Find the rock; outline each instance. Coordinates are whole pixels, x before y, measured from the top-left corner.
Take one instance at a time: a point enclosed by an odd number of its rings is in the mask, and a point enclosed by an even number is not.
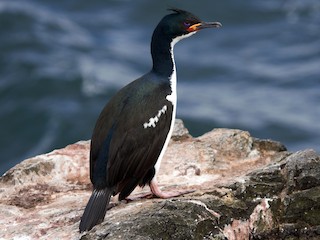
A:
[[[189,133],[188,129],[184,127],[184,124],[182,120],[180,119],[176,119],[175,122],[175,126],[173,130],[172,136],[172,140],[176,141],[181,140],[182,140],[193,137],[189,134]]]
[[[137,239],[287,239],[320,239],[320,155],[311,149],[289,154],[281,143],[253,138],[248,132],[231,129],[216,129],[194,139],[184,127],[182,121],[178,121],[172,138],[161,165],[158,180],[163,189],[180,189],[197,190],[182,197],[164,200],[160,199],[146,199],[136,200],[129,203],[117,203],[116,197],[111,200],[117,205],[108,211],[104,222],[93,228],[90,232],[79,235],[78,230],[79,221],[91,192],[88,171],[89,141],[82,141],[58,150],[23,161],[11,169],[0,178],[0,222],[1,226],[0,239]],[[133,195],[149,192],[148,187],[134,190]]]
[[[292,154],[288,155],[280,161],[268,165],[262,168],[255,170],[249,174],[244,182],[240,183],[235,183],[232,187],[236,197],[246,202],[251,202],[257,199],[265,199],[269,201],[270,208],[270,213],[272,217],[273,227],[253,232],[253,236],[257,239],[320,239],[320,156],[314,150],[305,150]]]

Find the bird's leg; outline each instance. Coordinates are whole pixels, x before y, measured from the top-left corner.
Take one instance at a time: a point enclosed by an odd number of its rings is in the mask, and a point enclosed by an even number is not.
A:
[[[158,198],[164,199],[181,196],[182,195],[190,193],[195,192],[195,190],[175,191],[167,191],[165,192],[161,191],[156,180],[154,178],[149,184],[149,185],[151,192],[151,193],[140,194],[138,195],[130,196],[126,198],[127,202],[133,201],[135,200],[144,198],[149,199],[157,197]]]
[[[186,194],[194,192],[194,190],[176,191],[172,191],[162,192],[158,186],[158,184],[156,180],[154,178],[150,183],[149,185],[152,193],[153,193],[153,195],[159,198],[165,199],[169,198],[176,197]]]

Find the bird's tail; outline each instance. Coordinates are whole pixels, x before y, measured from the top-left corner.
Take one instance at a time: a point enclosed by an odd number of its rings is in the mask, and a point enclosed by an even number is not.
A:
[[[94,189],[85,209],[81,219],[79,227],[80,233],[85,231],[89,231],[91,229],[96,225],[102,222],[105,216],[107,209],[112,193],[111,189],[106,188],[104,189],[99,189],[101,190]]]

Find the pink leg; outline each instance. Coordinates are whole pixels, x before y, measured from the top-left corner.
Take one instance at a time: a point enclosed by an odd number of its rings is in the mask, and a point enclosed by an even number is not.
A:
[[[148,199],[156,197],[164,199],[181,196],[182,195],[194,192],[195,190],[176,191],[172,191],[162,192],[158,186],[157,182],[154,178],[150,183],[149,185],[151,192],[152,193],[142,194],[136,195],[127,197],[126,200],[128,201],[132,201],[143,198],[147,198]]]
[[[194,190],[177,191],[173,192],[175,191],[166,192],[162,192],[158,186],[157,181],[153,179],[149,184],[151,191],[156,197],[164,199],[180,196],[186,194],[194,192]]]

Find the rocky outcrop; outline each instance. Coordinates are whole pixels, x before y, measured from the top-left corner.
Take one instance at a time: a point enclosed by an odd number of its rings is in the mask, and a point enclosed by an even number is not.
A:
[[[137,199],[128,203],[117,203],[116,196],[112,201],[118,204],[107,212],[105,221],[87,233],[79,236],[78,229],[79,221],[91,192],[91,187],[88,175],[88,163],[89,141],[82,141],[58,150],[23,161],[3,175],[0,180],[0,239],[95,239],[320,239],[320,156],[312,150],[306,150],[294,153],[287,152],[285,147],[281,143],[253,138],[248,132],[230,129],[216,129],[194,139],[179,120],[161,166],[158,180],[163,190],[196,190],[182,197],[164,200],[160,199]],[[147,188],[134,190],[133,197],[149,191]]]

